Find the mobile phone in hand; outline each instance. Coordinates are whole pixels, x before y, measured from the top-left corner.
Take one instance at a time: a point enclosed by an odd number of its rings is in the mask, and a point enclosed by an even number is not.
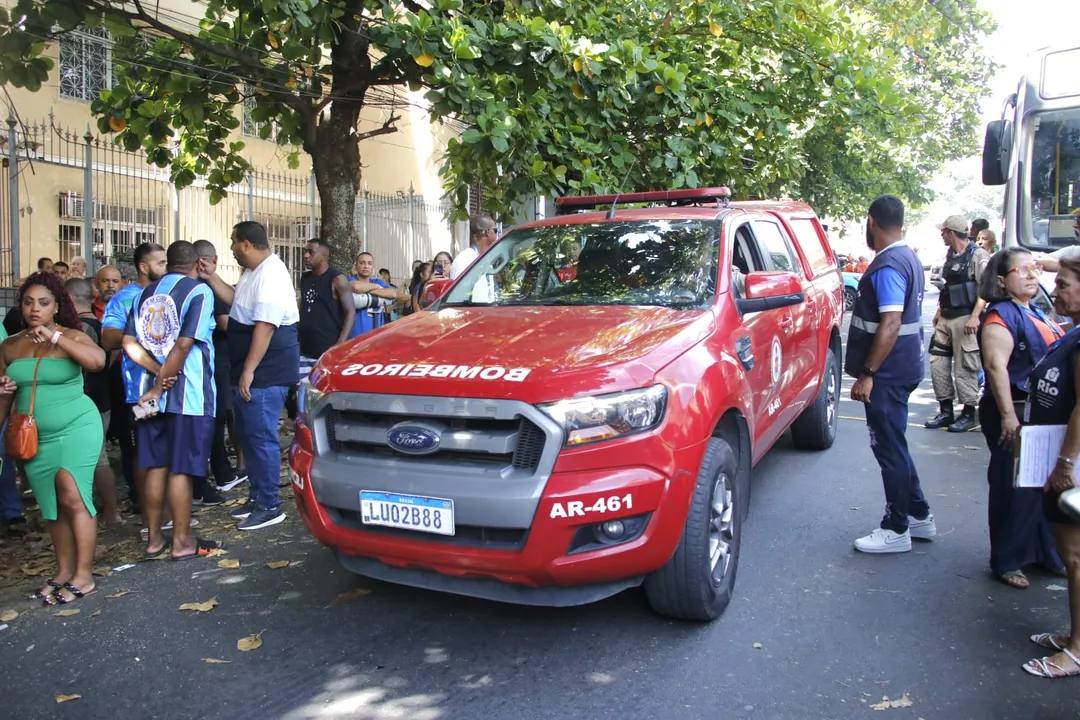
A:
[[[133,406],[133,413],[136,420],[141,420],[156,415],[159,411],[159,405],[157,399],[150,399]]]

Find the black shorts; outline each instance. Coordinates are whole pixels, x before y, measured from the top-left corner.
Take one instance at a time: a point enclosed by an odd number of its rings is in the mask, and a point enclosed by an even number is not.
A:
[[[208,476],[209,460],[215,425],[215,418],[211,416],[192,416],[169,413],[161,413],[152,417],[135,422],[137,437],[137,462],[139,467],[147,468],[167,467],[171,473],[204,477]]]

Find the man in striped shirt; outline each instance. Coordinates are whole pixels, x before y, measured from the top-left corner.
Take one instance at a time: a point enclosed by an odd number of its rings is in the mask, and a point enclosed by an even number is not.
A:
[[[197,256],[193,244],[177,240],[167,250],[167,274],[146,287],[135,301],[124,335],[124,349],[133,361],[157,376],[153,387],[139,398],[139,406],[146,408],[150,402],[158,402],[158,411],[136,422],[138,465],[147,469],[145,507],[148,529],[147,558],[163,557],[169,546],[162,534],[162,514],[167,491],[169,506],[174,521],[171,558],[181,560],[204,556],[221,544],[191,537],[189,528],[193,477],[206,477],[215,422],[214,348],[212,344],[214,295],[208,286],[194,278]]]

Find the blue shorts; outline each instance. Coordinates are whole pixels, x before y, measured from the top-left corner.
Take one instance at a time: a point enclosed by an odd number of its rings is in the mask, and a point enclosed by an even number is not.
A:
[[[208,476],[209,459],[215,427],[215,418],[211,416],[191,416],[165,412],[135,423],[137,436],[136,445],[138,467],[153,468],[167,467],[172,474],[185,474],[200,477]]]

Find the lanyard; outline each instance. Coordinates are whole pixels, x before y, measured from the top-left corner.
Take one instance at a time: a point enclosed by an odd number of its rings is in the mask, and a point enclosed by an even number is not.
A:
[[[1030,317],[1040,321],[1050,328],[1053,334],[1058,340],[1062,339],[1063,335],[1061,328],[1044,313],[1041,309],[1036,306],[1028,306],[1016,305],[1021,311]]]
[[[1075,326],[1049,346],[1048,355],[1056,349],[1063,345],[1065,341],[1069,339],[1080,327],[1080,326]]]

